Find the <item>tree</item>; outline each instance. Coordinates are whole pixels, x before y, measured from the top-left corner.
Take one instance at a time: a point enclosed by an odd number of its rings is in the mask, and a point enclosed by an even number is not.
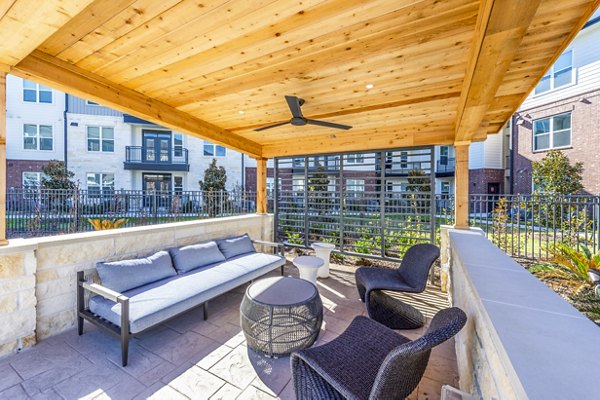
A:
[[[538,162],[532,162],[533,170],[532,174],[536,193],[556,194],[561,195],[575,194],[583,189],[583,185],[581,184],[583,168],[583,164],[579,161],[572,166],[567,156],[562,152],[557,150],[553,150],[548,152],[544,158]]]
[[[227,200],[225,195],[226,189],[225,189],[227,178],[225,167],[218,166],[215,158],[211,163],[204,173],[204,180],[199,181],[199,186],[203,193],[204,206],[209,217],[213,217],[217,215],[219,208],[221,208]]]
[[[41,181],[42,185],[44,189],[60,189],[73,190],[77,188],[77,184],[73,179],[75,174],[67,169],[64,161],[50,160],[47,165],[42,168],[43,175]]]
[[[311,175],[308,181],[308,188],[309,194],[311,198],[311,203],[321,205],[325,205],[329,204],[329,200],[330,194],[328,190],[329,188],[329,179],[324,166],[319,163],[317,166],[317,171]]]
[[[407,191],[415,193],[422,192],[426,193],[431,192],[431,176],[424,171],[420,169],[413,169],[408,172],[408,177]]]

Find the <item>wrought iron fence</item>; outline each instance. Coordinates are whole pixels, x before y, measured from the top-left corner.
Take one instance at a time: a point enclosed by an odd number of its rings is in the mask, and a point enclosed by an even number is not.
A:
[[[566,242],[573,246],[585,245],[593,252],[600,251],[600,197],[585,195],[558,196],[553,195],[470,195],[470,225],[481,228],[489,239],[510,255],[516,257],[542,260],[548,258],[551,247],[560,242]],[[438,224],[453,224],[454,200],[452,196],[438,196],[436,202],[436,213]]]
[[[187,191],[174,192],[122,190],[114,191],[66,190],[42,189],[12,189],[7,192],[6,205],[7,238],[32,237],[88,231],[94,230],[88,219],[128,219],[124,226],[138,226],[198,219],[231,216],[255,212],[256,200],[256,192],[231,191],[215,192]]]

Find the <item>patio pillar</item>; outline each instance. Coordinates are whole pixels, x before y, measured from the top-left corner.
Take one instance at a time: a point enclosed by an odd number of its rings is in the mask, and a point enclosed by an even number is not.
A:
[[[455,167],[455,228],[469,228],[469,144],[455,145],[456,160]]]
[[[0,246],[8,244],[6,237],[6,190],[7,186],[6,182],[7,176],[6,149],[6,80],[6,74],[3,70],[0,74],[0,168]]]
[[[266,185],[267,177],[267,159],[263,158],[257,158],[257,164],[256,187],[257,191],[256,202],[256,214],[267,214],[267,189]]]

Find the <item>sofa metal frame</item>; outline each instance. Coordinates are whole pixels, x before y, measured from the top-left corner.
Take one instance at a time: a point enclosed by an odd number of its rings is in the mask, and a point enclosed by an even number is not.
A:
[[[86,281],[85,276],[86,270],[77,271],[77,315],[78,335],[83,335],[84,320],[85,320],[121,338],[120,339],[122,362],[123,368],[128,364],[128,358],[129,340],[132,338],[153,328],[157,325],[176,318],[186,313],[195,308],[202,306],[203,310],[204,320],[208,319],[208,302],[218,296],[218,295],[208,300],[196,307],[191,308],[159,322],[156,324],[134,334],[130,332],[129,321],[129,298],[121,293],[114,291],[99,284]],[[91,312],[85,303],[85,293],[86,291],[96,294],[121,305],[121,325],[120,327]],[[281,256],[285,258],[285,246],[281,243],[258,240],[252,240],[253,244],[257,245],[275,247]],[[284,266],[281,266],[281,275],[284,276]]]

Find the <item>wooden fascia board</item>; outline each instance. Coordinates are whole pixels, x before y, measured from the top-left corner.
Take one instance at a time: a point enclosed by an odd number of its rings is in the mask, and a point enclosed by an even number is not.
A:
[[[35,51],[11,69],[12,74],[39,82],[62,91],[88,99],[157,124],[192,135],[252,156],[262,156],[262,145],[232,132],[200,119],[128,88],[113,83],[108,80],[39,51]]]
[[[459,104],[455,129],[455,141],[460,142],[468,141],[481,128],[484,117],[511,62],[514,58],[525,34],[542,0],[531,0],[524,2],[517,0],[483,0],[481,6],[473,44],[471,48],[468,67]]]

